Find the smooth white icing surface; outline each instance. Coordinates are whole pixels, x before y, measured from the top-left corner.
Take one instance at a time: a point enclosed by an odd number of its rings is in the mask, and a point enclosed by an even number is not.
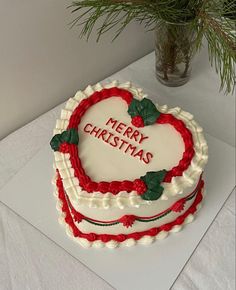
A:
[[[182,158],[184,150],[184,144],[181,136],[171,125],[165,124],[156,124],[142,128],[136,128],[131,123],[131,119],[127,112],[128,106],[121,98],[113,97],[96,104],[90,108],[83,117],[81,123],[78,128],[80,138],[79,147],[79,155],[86,173],[95,181],[133,180],[143,175],[148,171],[156,171],[164,169],[168,170],[177,165]],[[134,157],[131,155],[132,151],[128,149],[125,154],[128,144],[137,147],[135,151],[144,150],[144,156],[146,152],[152,153],[153,157],[148,164],[140,160],[138,156]],[[109,141],[114,145],[113,137],[116,136],[128,143],[122,144],[121,140],[116,148],[107,143],[100,138],[98,138],[99,134],[104,128],[108,133],[104,137],[105,141],[110,136]],[[123,135],[128,127],[133,131],[128,135],[131,137],[134,131],[139,133],[136,140]],[[95,125],[97,130],[100,130],[95,138],[95,132],[90,134]],[[117,121],[116,123],[112,122],[106,125],[110,118]],[[122,122],[123,129],[117,129],[119,132],[115,130]],[[90,131],[90,133],[84,133],[84,127],[86,131]],[[114,136],[109,135],[110,133],[114,134]],[[120,150],[118,146],[122,146]],[[147,139],[140,139],[148,137]]]
[[[125,192],[121,192],[115,196],[110,193],[103,194],[99,192],[88,193],[79,186],[79,181],[74,176],[74,172],[69,159],[69,154],[64,154],[59,152],[55,152],[55,167],[58,168],[63,180],[63,184],[70,199],[73,205],[79,204],[85,206],[93,208],[116,208],[139,207],[144,204],[149,205],[159,201],[149,202],[144,200],[134,191],[129,193]],[[172,178],[171,183],[162,183],[164,190],[160,200],[167,200],[177,195],[185,195],[197,182],[207,162],[208,156],[208,149],[207,144],[202,132],[202,128],[193,120],[193,116],[189,113],[182,110],[178,107],[169,110],[166,105],[162,106],[157,105],[157,108],[160,112],[173,114],[177,118],[183,121],[188,129],[191,131],[193,137],[195,154],[189,167],[184,171],[183,175]],[[141,89],[133,87],[130,83],[120,84],[116,81],[105,86],[99,84],[87,87],[84,92],[79,91],[74,97],[67,102],[66,109],[61,111],[61,119],[57,121],[56,128],[54,134],[60,133],[67,128],[68,121],[74,109],[76,108],[80,101],[89,96],[95,91],[101,90],[104,87],[110,87],[117,86],[131,91],[138,100],[148,96],[144,95]],[[97,166],[106,167],[108,163],[99,165],[91,160],[86,165],[86,159],[92,151],[80,156],[84,163],[84,167],[87,167],[96,179],[96,174],[100,174],[97,169]],[[141,170],[139,165],[132,167],[132,174],[138,177],[144,173],[138,174]],[[178,150],[174,150],[175,158],[179,158],[178,155],[182,148],[182,143],[177,141]],[[166,138],[178,138],[176,133],[166,131]],[[117,164],[113,169],[112,174],[117,174]],[[113,163],[111,159],[109,168],[113,168]],[[170,165],[170,161],[159,158],[162,160]],[[103,141],[98,146],[104,146]],[[121,153],[114,149],[112,152]],[[91,137],[92,142],[97,139]],[[121,174],[124,169],[120,167]],[[103,180],[108,180],[105,175]],[[138,164],[142,163],[138,160]],[[144,139],[143,144],[146,144]]]

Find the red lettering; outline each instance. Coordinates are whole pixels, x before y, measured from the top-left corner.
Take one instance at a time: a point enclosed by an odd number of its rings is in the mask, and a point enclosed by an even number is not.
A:
[[[127,125],[121,122],[120,124],[119,122],[119,124],[116,128],[115,130],[119,133],[122,133],[122,131]]]
[[[141,134],[139,142],[140,145],[144,140],[150,138],[148,136],[144,136],[141,132],[140,134]]]
[[[122,142],[119,148],[120,150],[122,148],[124,144],[128,144],[128,142],[122,139],[121,140]]]
[[[109,125],[111,123],[112,124],[112,128],[114,128],[116,126],[117,122],[117,120],[115,120],[112,118],[110,118],[106,123],[106,125]]]
[[[87,126],[84,127],[84,132],[89,133],[91,132],[88,130],[87,131],[87,127],[92,127],[93,125],[89,123],[85,125]]]
[[[134,157],[138,156],[140,159],[141,161],[143,158],[143,150],[142,149],[138,151],[134,156]]]
[[[136,146],[131,146],[133,145],[129,144],[126,149],[125,152],[126,154],[130,149],[131,151],[131,152],[132,157],[136,149]]]
[[[135,130],[131,136],[130,139],[134,139],[137,143],[138,142],[138,138],[137,138],[139,135],[140,134],[139,131]]]
[[[84,127],[83,131],[87,133],[102,140],[110,145],[115,148],[116,147],[126,153],[130,154],[130,156],[137,157],[146,164],[150,163],[154,155],[150,152],[146,152],[142,149],[138,150],[137,146],[131,144],[127,141],[119,137],[114,135],[114,133],[110,133],[108,130],[97,127],[90,123],[87,123]],[[137,130],[135,130],[131,127],[122,122],[119,123],[118,121],[110,117],[105,124],[108,125],[114,129],[115,131],[132,140],[132,139],[140,144],[145,140],[149,138]]]
[[[143,159],[143,162],[147,164],[149,164],[152,158],[153,158],[153,154],[149,152],[148,151]]]
[[[115,136],[113,140],[114,141],[113,145],[111,142],[110,144],[111,146],[116,147],[117,147],[118,143],[118,141],[121,139],[119,137]]]
[[[94,132],[96,134],[94,134],[96,138],[98,134],[101,130],[101,128],[96,129],[98,128],[95,126],[94,127],[90,133],[91,136]]]
[[[103,131],[98,135],[98,140],[101,136],[102,138],[102,140],[105,141],[104,137],[107,133],[107,130],[103,129],[105,130],[101,130]]]
[[[110,138],[115,135],[113,133],[109,133],[109,135],[107,139],[104,141],[107,143],[109,143]]]
[[[126,137],[130,138],[130,134],[133,132],[133,128],[131,127],[127,127],[123,134],[123,136],[128,136]]]

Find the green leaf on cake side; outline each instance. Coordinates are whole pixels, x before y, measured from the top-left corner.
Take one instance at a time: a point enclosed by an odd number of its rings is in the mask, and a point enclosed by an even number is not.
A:
[[[161,183],[164,179],[167,172],[166,170],[159,170],[161,171],[153,172],[155,171],[147,172],[145,176],[140,177],[141,180],[145,183],[147,187],[147,191],[142,194],[141,197],[142,199],[147,200],[155,200],[159,199],[162,194],[164,189],[161,185]]]
[[[51,139],[50,144],[50,145],[53,150],[54,151],[58,151],[61,143],[61,134],[57,134]]]
[[[141,100],[142,108],[141,112],[140,112],[143,119],[145,125],[150,125],[155,123],[157,119],[160,115],[160,113],[156,108],[152,101],[146,98],[145,98]]]
[[[142,196],[141,194],[142,199],[147,200],[156,200],[160,198],[163,192],[164,188],[160,186],[159,187],[155,189],[155,191],[150,190],[148,189]]]
[[[129,104],[128,113],[132,118],[138,115],[139,115],[139,114],[142,109],[142,105],[140,101],[134,98],[133,99],[130,105]]]
[[[160,112],[156,109],[156,107],[151,100],[145,98],[140,101],[136,99],[133,99],[130,105],[129,104],[128,112],[131,117],[132,118],[136,116],[141,116],[144,122],[144,124],[145,126],[154,124],[159,116],[160,116]]]
[[[60,145],[63,143],[74,144],[78,145],[79,141],[79,137],[78,132],[75,128],[73,128],[62,132],[61,134],[57,134],[51,139],[50,144],[51,148],[55,151],[59,151]]]
[[[73,128],[68,130],[67,130],[61,133],[61,138],[62,142],[65,142],[71,144],[78,144],[79,139],[78,132],[75,128]]]

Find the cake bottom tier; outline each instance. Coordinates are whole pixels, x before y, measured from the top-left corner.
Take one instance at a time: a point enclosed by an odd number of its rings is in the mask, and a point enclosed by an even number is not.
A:
[[[195,189],[187,196],[178,200],[170,207],[150,217],[142,217],[134,215],[125,215],[118,219],[107,221],[96,220],[85,216],[73,208],[63,186],[62,180],[57,172],[56,183],[56,192],[55,194],[58,200],[57,208],[60,213],[59,222],[66,227],[66,231],[69,237],[70,237],[82,246],[86,248],[91,247],[100,248],[105,246],[109,248],[115,248],[118,246],[132,246],[138,243],[139,244],[147,245],[153,242],[153,241],[167,237],[169,232],[177,232],[181,230],[184,225],[193,221],[194,215],[200,207],[203,196],[204,181],[200,179]],[[142,224],[142,231],[137,230],[140,228],[139,224]]]

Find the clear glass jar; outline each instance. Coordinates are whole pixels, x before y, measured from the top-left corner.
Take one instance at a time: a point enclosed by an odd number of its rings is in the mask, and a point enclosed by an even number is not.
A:
[[[155,44],[156,66],[156,76],[159,81],[164,85],[174,87],[183,85],[189,80],[191,72],[191,68],[192,60],[194,53],[194,43],[196,35],[192,23],[182,23],[184,24],[171,23],[163,21],[159,21],[155,30]]]

